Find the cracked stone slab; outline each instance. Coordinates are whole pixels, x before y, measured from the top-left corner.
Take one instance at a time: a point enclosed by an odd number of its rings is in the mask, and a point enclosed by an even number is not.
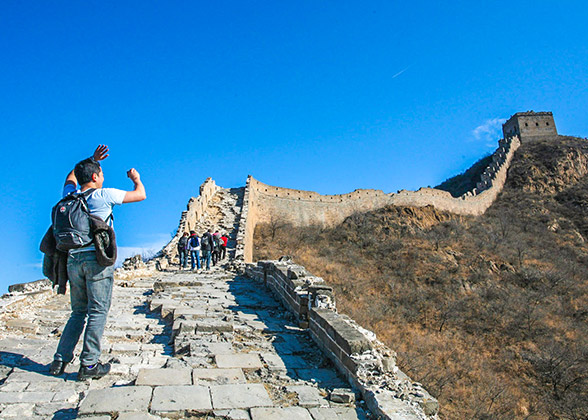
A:
[[[202,382],[209,384],[235,384],[239,383],[244,384],[246,381],[242,370],[238,368],[210,368],[208,369],[202,368],[200,369],[193,369],[193,378],[194,384],[198,384]]]
[[[306,408],[317,407],[329,407],[329,402],[322,396],[317,388],[312,386],[306,385],[292,385],[287,387],[288,392],[293,392],[297,394],[299,401],[299,405]]]
[[[188,320],[181,318],[177,318],[173,323],[172,329],[175,334],[194,334],[196,330],[196,320]]]
[[[225,410],[214,410],[213,415],[224,419],[233,420],[251,420],[248,410],[240,409],[230,409]]]
[[[50,418],[51,420],[68,419],[74,418],[75,414],[75,408],[78,404],[63,402],[52,402],[48,403],[36,404],[34,410],[34,414],[40,416],[44,416],[44,418]]]
[[[73,389],[68,389],[70,390],[65,389],[67,390],[58,391],[54,396],[52,401],[55,402],[62,402],[77,403],[79,400],[79,393]]]
[[[173,316],[174,320],[178,318],[191,319],[196,319],[201,318],[206,316],[206,308],[183,307],[178,307],[174,312]]]
[[[337,403],[349,404],[355,402],[355,393],[350,389],[340,388],[336,388],[331,391],[330,396],[330,401]]]
[[[128,412],[126,413],[121,413],[117,418],[117,420],[159,420],[162,418],[145,412]]]
[[[393,396],[392,392],[387,391],[373,395],[375,398],[379,407],[386,415],[386,416],[392,420],[416,420],[422,417],[417,414],[417,413],[414,407],[407,402],[396,398]]]
[[[123,342],[119,343],[113,343],[111,349],[113,353],[136,353],[140,352],[140,343],[134,342]]]
[[[90,390],[80,405],[79,414],[103,414],[116,412],[133,411],[147,411],[152,393],[152,388],[147,386],[131,386],[127,387],[119,387]]]
[[[215,343],[205,342],[202,340],[195,340],[190,342],[190,354],[194,356],[203,355],[235,354],[235,351],[233,348],[232,343]]]
[[[5,322],[8,329],[13,329],[21,331],[26,333],[35,334],[39,331],[39,326],[34,324],[30,321],[22,319],[11,319]]]
[[[210,387],[214,409],[252,408],[253,407],[268,407],[274,405],[265,388],[262,384],[232,384],[228,385],[219,385]]]
[[[8,382],[6,383],[0,387],[0,392],[19,392],[23,391],[29,386],[29,382]]]
[[[140,369],[135,384],[138,385],[158,386],[175,385],[192,385],[191,370],[188,368],[164,368],[162,369]]]
[[[57,392],[75,389],[78,385],[74,382],[42,381],[44,382],[33,382],[27,387],[27,391],[46,392]]]
[[[233,323],[231,322],[224,321],[217,319],[207,319],[200,319],[196,321],[196,333],[209,332],[233,332]]]
[[[300,420],[314,420],[308,410],[302,407],[282,407],[260,408],[251,408],[251,416],[252,420],[268,420],[277,419]]]
[[[0,394],[0,403],[37,403],[48,402],[52,400],[55,395],[55,392],[4,392]]]
[[[155,387],[153,394],[153,398],[151,404],[151,411],[157,414],[161,414],[188,410],[200,412],[208,412],[212,410],[212,406],[210,394],[208,387],[195,385],[187,386],[167,386]]]
[[[163,306],[166,305],[168,306],[176,304],[177,306],[177,301],[170,299],[153,299],[149,304],[149,310],[153,312],[162,309]]]
[[[219,368],[235,368],[258,369],[264,367],[257,353],[244,353],[244,354],[216,355],[215,358],[216,363]]]
[[[23,371],[18,371],[16,370],[7,377],[6,383],[13,382],[42,382],[46,381],[65,382],[62,377],[58,377],[48,376],[48,374],[44,374],[35,372]]]
[[[335,371],[330,369],[295,369],[298,378],[315,383],[321,386],[326,387],[342,387],[347,386],[346,382],[339,378],[339,377]]]
[[[298,356],[288,355],[283,355],[281,356],[275,353],[262,353],[261,355],[268,365],[271,370],[284,370],[300,368],[307,368],[309,365],[305,360]]]
[[[336,407],[334,408],[310,408],[309,410],[314,420],[368,420],[366,413],[361,409],[357,408],[343,407]]]
[[[0,414],[3,419],[8,418],[30,418],[33,414],[34,404],[18,403],[16,404],[12,404],[7,406]]]

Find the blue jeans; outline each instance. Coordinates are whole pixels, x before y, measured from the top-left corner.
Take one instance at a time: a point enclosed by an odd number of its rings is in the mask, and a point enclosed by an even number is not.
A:
[[[187,250],[179,250],[178,252],[179,254],[180,266],[184,268],[187,266],[188,252]]]
[[[90,366],[98,362],[101,351],[101,340],[111,303],[113,284],[114,266],[103,267],[98,264],[94,250],[69,255],[67,265],[69,281],[72,313],[64,329],[53,359],[69,363],[73,358],[73,352],[87,321],[83,342],[83,349],[80,357],[81,365]]]
[[[205,250],[202,252],[203,265],[205,260],[206,262],[206,269],[208,270],[210,269],[211,255],[211,251]]]
[[[191,266],[192,270],[197,266],[198,270],[199,269],[201,268],[200,259],[200,251],[198,250],[192,250],[194,251],[190,251],[191,257]]]

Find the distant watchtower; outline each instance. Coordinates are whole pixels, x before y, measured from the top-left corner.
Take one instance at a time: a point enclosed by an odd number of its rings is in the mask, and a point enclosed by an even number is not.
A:
[[[522,143],[536,140],[547,137],[556,136],[558,135],[552,112],[537,112],[530,111],[526,112],[520,112],[513,115],[503,125],[503,134],[505,139],[514,135],[518,135]]]

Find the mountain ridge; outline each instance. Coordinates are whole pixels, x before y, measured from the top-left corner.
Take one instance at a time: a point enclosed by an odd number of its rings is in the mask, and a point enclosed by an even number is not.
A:
[[[376,332],[379,337],[399,354],[399,366],[438,398],[441,406],[440,416],[445,418],[540,419],[560,418],[579,419],[588,416],[588,351],[587,310],[588,300],[588,141],[564,135],[522,144],[515,154],[502,192],[484,214],[479,216],[457,215],[430,207],[390,206],[367,213],[356,213],[332,228],[283,226],[272,230],[261,223],[255,233],[255,259],[263,259],[289,255],[334,287],[340,310]],[[476,182],[462,176],[455,185]]]

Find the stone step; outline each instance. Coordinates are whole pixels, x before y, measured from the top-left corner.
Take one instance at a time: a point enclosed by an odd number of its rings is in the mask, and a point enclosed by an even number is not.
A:
[[[0,330],[0,358],[9,366],[0,392],[0,418],[70,418],[74,417],[132,419],[182,418],[186,415],[254,419],[273,418],[277,415],[286,418],[353,418],[350,413],[360,413],[364,409],[351,401],[347,405],[350,411],[337,411],[329,397],[334,388],[349,389],[349,385],[335,371],[305,331],[301,330],[276,300],[259,284],[219,268],[206,273],[159,273],[156,290],[115,286],[111,311],[104,336],[102,361],[112,360],[112,373],[99,380],[77,382],[78,360],[71,363],[62,378],[48,377],[47,370],[59,336],[48,331]],[[60,313],[64,323],[68,308],[66,299],[55,305],[51,299],[27,316],[31,324],[38,317],[51,319],[53,313]],[[79,344],[75,355],[82,350]]]

